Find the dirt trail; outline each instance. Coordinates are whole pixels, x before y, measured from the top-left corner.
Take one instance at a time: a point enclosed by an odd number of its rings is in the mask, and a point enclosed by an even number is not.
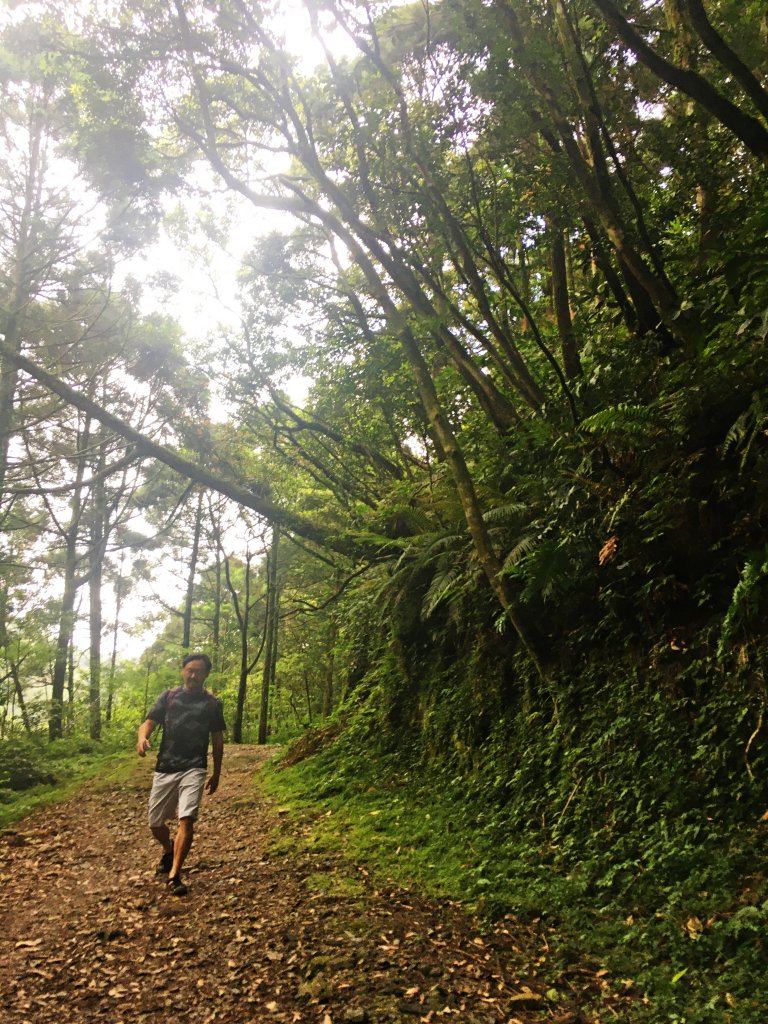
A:
[[[296,828],[264,799],[252,782],[253,770],[270,753],[262,748],[229,746],[219,793],[205,801],[186,875],[191,893],[185,898],[171,898],[154,874],[158,851],[146,828],[145,808],[152,764],[139,761],[129,782],[97,781],[72,800],[28,817],[0,837],[0,1018],[4,1024],[155,1024],[271,1024],[390,1024],[450,1021],[471,1024],[587,1021],[578,1011],[579,993],[599,981],[565,982],[556,1002],[548,998],[537,978],[517,973],[532,959],[533,932],[508,925],[483,938],[475,924],[451,904],[428,902],[407,892],[375,889],[363,868],[300,844],[291,855],[279,854],[281,829]]]

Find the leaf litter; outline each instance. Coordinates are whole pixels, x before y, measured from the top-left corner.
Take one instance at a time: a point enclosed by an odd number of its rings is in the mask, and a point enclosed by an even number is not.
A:
[[[0,963],[0,1002],[3,1024],[60,1024],[64,1019],[86,1024],[157,1024],[174,1018],[177,1024],[441,1024],[598,1024],[597,999],[606,1007],[606,980],[583,970],[563,975],[558,990],[540,974],[541,928],[509,918],[485,930],[453,902],[427,900],[417,893],[375,885],[364,865],[298,845],[292,854],[273,851],[275,837],[294,827],[289,817],[266,800],[254,785],[253,774],[274,749],[229,745],[219,792],[204,805],[185,873],[191,891],[186,898],[172,898],[154,873],[159,853],[146,826],[146,802],[151,772],[141,762],[128,781],[88,787],[68,801],[32,814],[0,837]],[[321,874],[357,880],[354,886],[333,885],[319,891],[310,882]],[[630,996],[611,991],[609,1020],[620,1018]]]

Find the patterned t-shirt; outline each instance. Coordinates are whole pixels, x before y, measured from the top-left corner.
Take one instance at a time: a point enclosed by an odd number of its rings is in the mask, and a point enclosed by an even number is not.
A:
[[[155,770],[162,773],[171,773],[207,767],[207,753],[210,734],[226,730],[221,700],[205,690],[193,691],[182,686],[166,691],[160,695],[147,716],[164,729]]]

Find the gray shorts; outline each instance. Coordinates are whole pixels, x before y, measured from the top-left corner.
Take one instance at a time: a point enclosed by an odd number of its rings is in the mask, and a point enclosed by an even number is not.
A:
[[[149,827],[160,827],[170,819],[188,817],[196,820],[200,808],[207,772],[205,768],[194,768],[183,772],[171,773],[155,772],[149,799]]]

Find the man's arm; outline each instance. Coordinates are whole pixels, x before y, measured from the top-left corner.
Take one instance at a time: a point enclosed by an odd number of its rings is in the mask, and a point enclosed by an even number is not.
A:
[[[224,743],[224,735],[222,731],[212,733],[211,737],[211,741],[213,761],[213,772],[206,784],[206,792],[210,794],[215,793],[219,783],[220,776],[223,757]]]
[[[152,749],[149,741],[149,737],[154,730],[157,724],[153,719],[147,718],[141,725],[138,730],[137,753],[140,757],[144,757],[147,750]]]

